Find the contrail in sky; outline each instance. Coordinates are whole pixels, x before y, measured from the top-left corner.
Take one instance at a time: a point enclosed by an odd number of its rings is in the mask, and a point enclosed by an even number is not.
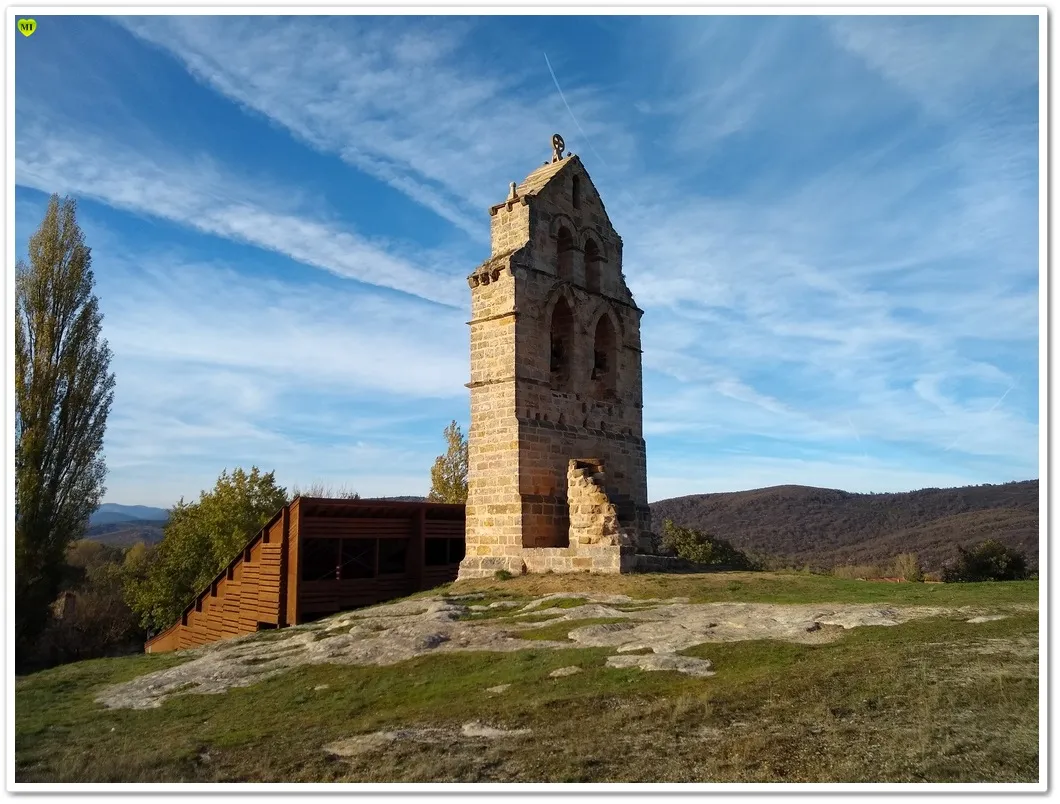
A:
[[[589,148],[602,164],[610,170],[610,166],[606,161],[596,150],[578,121],[565,97],[559,84],[556,75],[548,58],[547,53],[543,52],[547,67],[563,103]],[[621,192],[628,202],[635,205],[636,203],[627,191],[623,188]]]
[[[595,149],[571,109],[561,89],[554,71],[546,53],[543,52],[546,64],[559,94],[567,110],[579,131],[594,154],[601,162],[607,166],[606,162]]]
[[[863,455],[867,460],[867,454],[862,443],[858,432],[852,421],[851,417],[847,415],[848,424],[849,424],[853,432],[858,443],[862,448]]]
[[[993,412],[1002,402],[1007,396],[1009,392],[1015,388],[1020,378],[1018,376],[1013,383],[991,407],[984,415],[987,415]],[[948,451],[954,447],[967,433],[963,433],[956,438],[951,444],[944,449],[944,451]]]

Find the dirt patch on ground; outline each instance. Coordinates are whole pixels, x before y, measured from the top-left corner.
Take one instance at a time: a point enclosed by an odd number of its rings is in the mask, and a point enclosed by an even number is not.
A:
[[[617,668],[628,668],[635,667],[645,671],[676,671],[699,677],[706,677],[713,676],[712,664],[709,660],[668,654],[627,654],[608,657],[607,666]]]
[[[384,748],[394,743],[446,743],[452,745],[460,742],[475,741],[491,741],[500,739],[525,736],[532,732],[528,729],[520,729],[508,730],[473,721],[464,724],[459,730],[439,728],[409,728],[390,731],[382,731],[352,736],[324,746],[324,751],[339,757],[349,758]]]
[[[610,666],[684,672],[700,676],[710,674],[709,661],[676,656],[680,651],[703,643],[766,639],[812,644],[834,640],[845,629],[866,626],[892,626],[914,619],[954,613],[948,609],[925,607],[890,608],[855,604],[830,606],[741,603],[689,604],[685,598],[636,600],[624,595],[558,594],[544,596],[525,603],[495,607],[510,610],[503,617],[467,621],[471,600],[435,597],[410,600],[339,614],[317,622],[270,633],[267,639],[255,634],[219,642],[187,652],[192,661],[104,689],[96,700],[110,708],[157,708],[170,695],[192,691],[198,694],[220,694],[231,688],[251,685],[296,666],[323,663],[386,666],[431,653],[613,647],[617,655],[607,661]],[[621,622],[571,627],[566,641],[520,639],[519,632],[569,621],[610,618]],[[581,598],[588,602],[563,609],[556,604],[560,599]],[[555,615],[542,622],[541,614]]]

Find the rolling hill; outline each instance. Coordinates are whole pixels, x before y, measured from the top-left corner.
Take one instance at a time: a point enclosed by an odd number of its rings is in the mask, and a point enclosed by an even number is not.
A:
[[[130,546],[140,541],[151,544],[162,540],[162,528],[168,519],[169,513],[166,509],[147,506],[104,503],[91,515],[85,538],[105,544],[122,547]]]
[[[89,526],[137,522],[141,521],[164,522],[168,520],[169,514],[166,509],[154,507],[137,505],[124,505],[113,503],[103,503],[90,517]]]
[[[163,537],[163,527],[165,523],[161,521],[143,520],[127,520],[115,522],[107,522],[89,526],[85,533],[84,538],[104,544],[119,547],[127,547],[141,541],[150,544],[158,543]]]
[[[856,494],[838,490],[789,485],[738,492],[694,495],[663,500],[650,504],[656,531],[660,532],[664,518],[728,540],[743,551],[788,559],[796,564],[829,567],[839,564],[890,562],[898,553],[916,552],[926,570],[936,571],[956,555],[956,546],[973,544],[990,537],[1026,552],[1031,566],[1037,569],[1039,528],[1039,480],[1002,484],[884,494]]]

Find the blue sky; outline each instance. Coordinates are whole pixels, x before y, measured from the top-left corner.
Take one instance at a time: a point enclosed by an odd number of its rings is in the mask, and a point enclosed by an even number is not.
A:
[[[487,208],[547,158],[553,131],[581,156],[623,241],[626,279],[642,309],[649,499],[790,483],[879,492],[1038,477],[1038,21],[1036,17],[224,17],[50,17],[39,13],[37,33],[16,43],[16,247],[21,258],[52,192],[74,195],[90,247],[118,386],[106,437],[108,501],[168,506],[211,486],[222,469],[257,464],[288,486],[322,482],[376,495],[425,494],[447,422],[468,423],[468,275],[489,253]]]

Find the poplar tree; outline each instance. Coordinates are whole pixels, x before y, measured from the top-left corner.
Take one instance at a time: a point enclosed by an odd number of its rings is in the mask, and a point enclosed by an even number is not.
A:
[[[47,623],[48,607],[57,594],[64,566],[67,545],[83,536],[89,518],[102,500],[106,470],[102,449],[107,418],[113,398],[114,376],[109,370],[111,352],[102,335],[102,317],[94,290],[91,255],[76,219],[76,202],[53,195],[41,226],[29,240],[29,263],[19,260],[16,269],[15,329],[15,555],[16,643],[21,654]]]
[[[443,433],[447,444],[447,451],[436,459],[431,470],[432,487],[428,496],[428,500],[449,503],[466,503],[468,488],[467,484],[468,468],[468,443],[454,419]]]

